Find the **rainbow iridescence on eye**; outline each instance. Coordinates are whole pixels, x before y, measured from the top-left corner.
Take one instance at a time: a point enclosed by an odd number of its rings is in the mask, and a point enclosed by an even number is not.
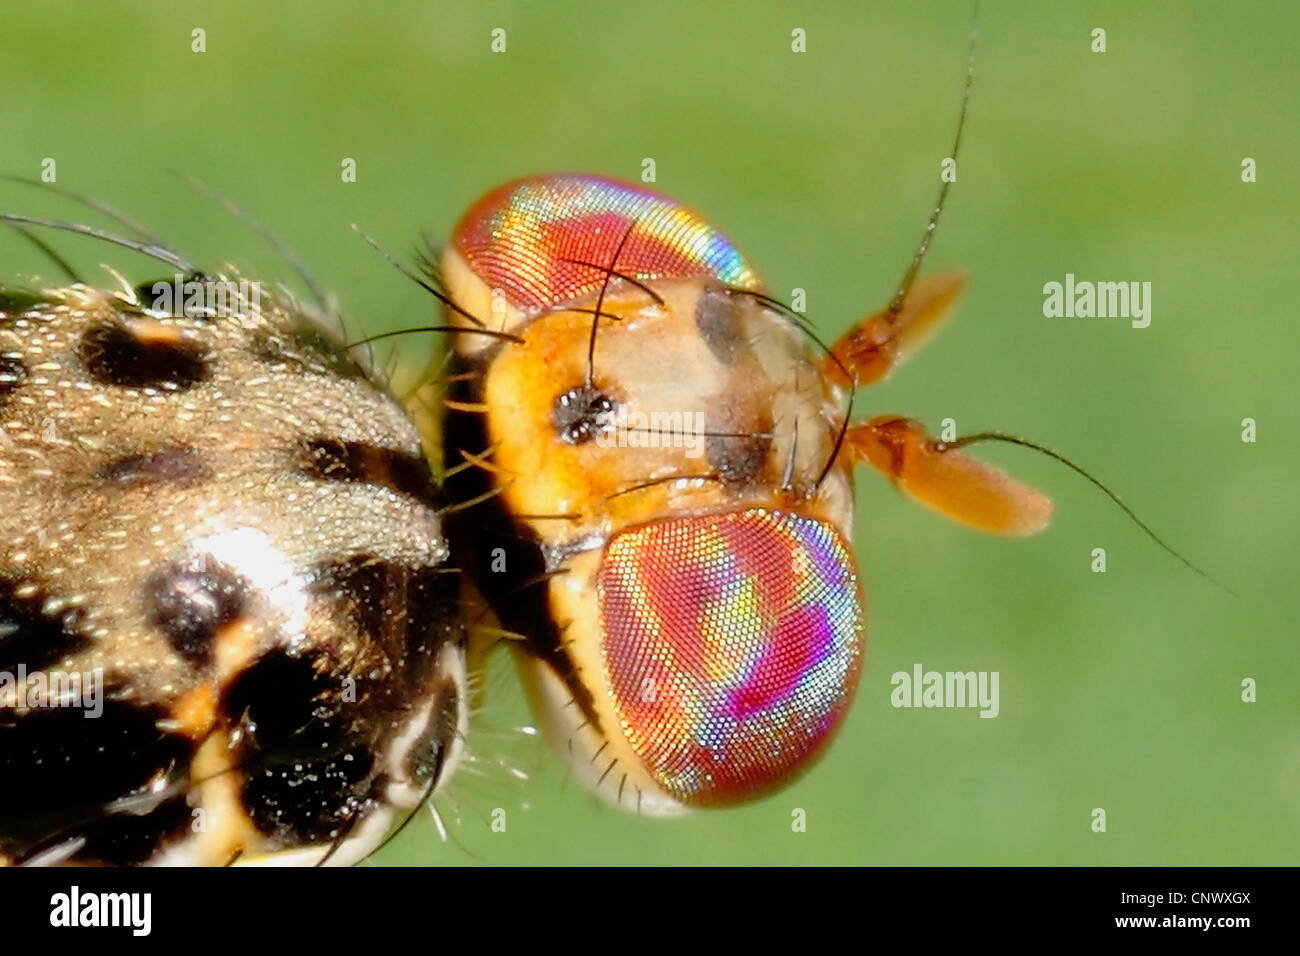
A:
[[[746,799],[782,782],[829,738],[849,703],[861,658],[865,623],[854,559],[837,532],[826,523],[792,514],[760,509],[655,522],[620,534],[611,541],[599,580],[605,674],[627,739],[654,779],[669,793],[689,805],[724,804]]]
[[[577,301],[600,291],[608,267],[642,281],[657,279],[711,278],[732,287],[761,291],[762,283],[752,266],[723,234],[692,210],[668,198],[635,185],[587,175],[549,175],[512,182],[486,195],[467,213],[453,234],[453,244],[472,270],[491,289],[501,289],[510,304],[529,316],[559,304]]]

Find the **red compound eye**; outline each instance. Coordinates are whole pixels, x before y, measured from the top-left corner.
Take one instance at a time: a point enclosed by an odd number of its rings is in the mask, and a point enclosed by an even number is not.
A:
[[[785,783],[817,753],[839,723],[856,685],[865,627],[860,590],[853,559],[837,532],[826,523],[792,514],[755,510],[658,522],[618,535],[610,544],[599,579],[604,664],[610,693],[628,743],[660,787],[685,804],[714,805],[738,802]]]
[[[488,193],[465,215],[453,234],[452,245],[488,289],[501,289],[510,305],[528,315],[599,292],[605,273],[626,234],[615,269],[640,280],[712,278],[731,286],[758,290],[763,283],[730,241],[691,209],[640,186],[588,175],[560,174],[517,180]]]

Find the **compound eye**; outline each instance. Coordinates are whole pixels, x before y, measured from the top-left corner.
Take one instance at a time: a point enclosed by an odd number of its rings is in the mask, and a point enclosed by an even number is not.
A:
[[[853,558],[837,531],[822,521],[786,513],[754,510],[656,522],[620,534],[611,541],[599,577],[601,648],[607,694],[620,724],[607,732],[622,735],[649,776],[672,798],[684,805],[725,805],[749,799],[785,784],[812,762],[838,725],[853,694],[859,670],[865,626],[861,592]]]

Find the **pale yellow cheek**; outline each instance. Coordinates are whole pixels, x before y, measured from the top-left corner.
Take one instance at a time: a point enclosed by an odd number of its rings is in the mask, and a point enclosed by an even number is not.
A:
[[[563,637],[578,682],[588,691],[596,720],[589,720],[570,689],[547,664],[522,651],[517,663],[524,686],[548,740],[578,779],[605,799],[634,812],[654,816],[671,816],[685,813],[687,808],[657,784],[627,739],[609,689],[601,648],[599,602],[594,599],[597,578],[604,551],[581,554],[570,562],[567,573],[548,582],[550,604],[555,620],[562,625]]]

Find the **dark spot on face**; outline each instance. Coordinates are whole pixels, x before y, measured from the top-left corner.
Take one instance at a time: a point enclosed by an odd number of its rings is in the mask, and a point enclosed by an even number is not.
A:
[[[710,464],[716,473],[726,481],[737,483],[749,483],[760,475],[769,455],[770,439],[764,436],[726,435],[710,435],[707,440],[707,453]]]
[[[143,586],[143,597],[149,618],[165,635],[173,647],[192,664],[205,667],[211,660],[214,638],[221,629],[238,619],[245,609],[249,589],[244,579],[222,565],[205,567],[194,565],[170,565],[151,574]]]
[[[96,476],[102,481],[125,485],[146,482],[168,482],[191,486],[209,475],[201,453],[195,448],[183,445],[173,445],[149,451],[121,457],[101,467]]]
[[[0,671],[13,673],[21,663],[29,673],[51,666],[89,647],[91,640],[76,631],[84,615],[79,609],[68,608],[46,613],[48,594],[41,593],[21,598],[16,595],[17,584],[0,576]]]
[[[28,376],[28,369],[20,357],[7,354],[0,354],[0,404],[4,401],[7,396],[18,388]]]
[[[405,686],[412,689],[424,686],[425,677],[444,641],[459,639],[458,611],[458,584],[454,576],[434,567],[411,567],[361,555],[346,560],[326,563],[318,569],[313,587],[316,593],[328,595],[354,631],[379,645]]]
[[[100,384],[116,387],[140,388],[149,387],[173,391],[183,391],[205,380],[209,374],[201,350],[196,344],[182,339],[152,339],[138,337],[119,325],[99,324],[86,331],[79,346],[79,357],[91,377]]]
[[[151,781],[174,779],[183,773],[193,746],[185,738],[160,731],[157,724],[167,716],[161,709],[140,706],[130,701],[102,699],[103,712],[90,719],[82,707],[36,708],[21,715],[0,709],[0,779],[8,784],[0,789],[0,850],[20,855],[79,835],[87,840],[77,858],[116,864],[137,863],[148,857],[167,835],[183,827],[179,812],[190,818],[183,797],[169,805],[180,810],[170,813],[161,806],[137,805],[134,813],[109,814],[105,807],[114,801],[142,793]],[[112,687],[104,686],[104,698],[112,698]]]
[[[429,464],[423,457],[362,442],[351,442],[327,438],[320,438],[307,441],[305,471],[313,477],[327,481],[374,484],[417,499],[433,507],[437,506],[436,493]]]
[[[736,298],[718,286],[706,285],[696,304],[695,322],[702,338],[718,361],[728,366],[735,364],[738,357],[747,344],[741,330],[739,304]]]
[[[608,395],[593,386],[581,385],[561,394],[556,401],[552,411],[552,423],[562,440],[570,444],[583,444],[613,429],[616,404]]]

